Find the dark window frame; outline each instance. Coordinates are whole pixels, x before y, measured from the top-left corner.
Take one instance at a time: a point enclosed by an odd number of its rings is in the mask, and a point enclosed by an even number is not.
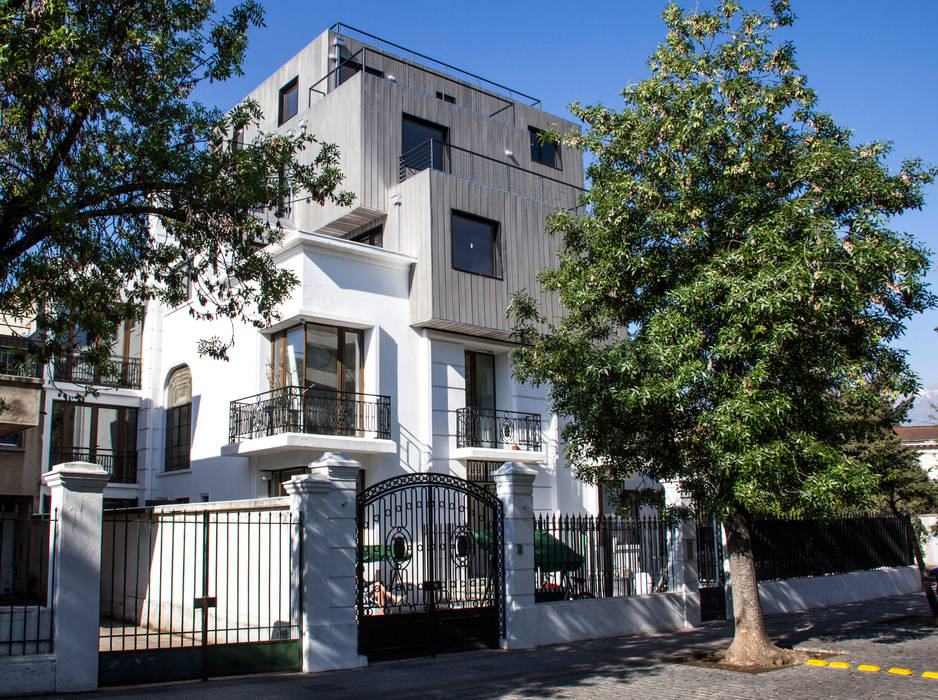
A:
[[[298,80],[298,76],[295,77],[280,88],[278,95],[278,126],[282,125],[294,117],[298,114],[299,99]],[[290,114],[285,114],[284,105],[284,98],[288,96],[292,90],[295,95],[295,102],[294,111]]]
[[[302,387],[310,386],[306,378],[306,351],[308,347],[307,329],[311,326],[330,328],[336,330],[338,363],[337,374],[340,383],[344,377],[346,369],[342,349],[345,344],[345,334],[352,334],[357,335],[360,354],[357,376],[359,385],[354,393],[362,393],[364,378],[364,368],[366,351],[364,330],[313,322],[303,322],[274,333],[270,339],[270,345],[271,389],[287,386],[285,373],[287,352],[285,340],[288,334],[302,327],[303,331],[304,361],[300,382]],[[279,338],[284,340],[280,345],[280,360],[279,365],[275,357]],[[273,373],[278,366],[280,370],[280,377],[274,377]],[[334,387],[338,391],[343,391],[340,387]]]
[[[503,258],[501,250],[501,222],[461,210],[451,209],[450,226],[451,262],[452,269],[492,279],[503,280]],[[492,238],[492,274],[471,270],[457,265],[454,218],[461,218],[492,226],[494,231]]]
[[[349,238],[350,241],[368,245],[379,248],[383,248],[383,223],[359,233],[355,234]]]
[[[456,100],[455,96],[446,93],[442,91],[436,91],[436,97],[441,100],[450,104],[456,104]]]
[[[533,163],[537,163],[558,170],[562,170],[562,164],[560,156],[560,144],[550,141],[541,144],[540,135],[545,134],[545,130],[529,125],[528,129],[531,143],[531,159]],[[546,154],[548,148],[552,158],[548,159]]]

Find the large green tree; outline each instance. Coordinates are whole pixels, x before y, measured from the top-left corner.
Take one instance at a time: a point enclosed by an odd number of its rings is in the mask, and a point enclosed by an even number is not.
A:
[[[636,470],[690,492],[701,512],[715,515],[727,529],[736,636],[723,658],[737,664],[776,663],[791,657],[772,643],[765,630],[752,556],[751,527],[753,514],[830,514],[871,501],[879,484],[871,467],[843,450],[848,431],[842,409],[843,393],[863,393],[874,375],[891,390],[908,395],[918,384],[902,353],[891,343],[902,334],[904,320],[936,303],[924,284],[928,254],[912,237],[889,228],[890,217],[923,204],[923,188],[937,172],[911,159],[892,172],[887,165],[888,143],[853,144],[850,132],[817,108],[817,97],[797,68],[793,45],[774,40],[774,30],[795,20],[787,1],[772,0],[766,13],[744,11],[737,2],[725,0],[709,11],[686,12],[672,3],[663,12],[668,37],[649,58],[650,77],[623,90],[624,108],[572,105],[587,128],[567,141],[593,155],[583,216],[561,211],[549,220],[549,229],[564,240],[558,267],[542,273],[543,288],[559,295],[568,315],[560,319],[541,319],[534,299],[522,293],[512,303],[520,345],[514,357],[519,377],[547,385],[554,410],[568,418],[563,433],[568,457],[580,476],[589,480],[621,479]]]
[[[349,195],[337,191],[341,181],[336,148],[327,144],[316,144],[316,155],[299,158],[317,139],[304,133],[290,136],[257,133],[261,115],[258,105],[247,102],[226,114],[190,99],[200,81],[224,80],[241,73],[249,28],[262,25],[263,11],[255,0],[245,0],[224,17],[216,14],[212,0],[0,0],[0,315],[36,320],[45,340],[34,351],[47,358],[76,327],[103,338],[109,338],[124,317],[141,315],[146,302],[156,299],[175,305],[186,299],[189,285],[195,288],[192,314],[206,318],[230,317],[265,325],[296,280],[291,273],[277,269],[259,247],[276,240],[281,231],[250,211],[277,208],[286,196],[348,202]],[[258,135],[238,148],[231,145],[237,129]],[[228,342],[216,339],[203,347],[211,353],[224,356]],[[92,362],[106,362],[107,347],[89,350]]]

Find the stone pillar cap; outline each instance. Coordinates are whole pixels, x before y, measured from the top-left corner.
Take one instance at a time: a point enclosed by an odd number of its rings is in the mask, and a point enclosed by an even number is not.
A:
[[[508,461],[490,474],[494,477],[497,476],[508,476],[519,475],[536,476],[537,470],[534,468],[522,463],[514,461]]]
[[[45,484],[51,488],[62,486],[69,490],[85,492],[102,492],[110,477],[109,472],[96,464],[87,462],[68,462],[55,465],[50,471],[43,474],[42,479]]]
[[[315,461],[310,463],[309,468],[314,469],[320,467],[343,467],[362,468],[361,463],[351,458],[344,452],[340,452],[326,451],[320,458]]]

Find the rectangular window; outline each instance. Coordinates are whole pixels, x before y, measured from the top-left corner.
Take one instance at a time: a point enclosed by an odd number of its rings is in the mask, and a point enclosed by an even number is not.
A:
[[[383,247],[383,225],[378,225],[378,226],[361,233],[355,235],[351,237],[352,241],[369,245],[376,247]]]
[[[188,469],[190,464],[191,402],[166,409],[165,459],[165,471],[172,471]]]
[[[95,463],[108,471],[113,482],[136,483],[137,435],[137,409],[132,407],[80,404],[62,401],[53,401],[52,412],[50,465],[70,461],[83,461]]]
[[[466,407],[493,411],[496,405],[495,394],[495,374],[494,355],[475,351],[465,351],[466,379]]]
[[[448,103],[455,104],[456,100],[454,96],[448,94],[441,91],[436,91],[436,97]]]
[[[18,431],[13,433],[0,437],[0,445],[11,447],[21,448],[23,445],[23,431]]]
[[[363,334],[361,330],[307,323],[279,333],[272,339],[272,354],[270,366],[271,389],[288,386],[360,393],[363,357]]]
[[[499,246],[499,223],[472,215],[453,211],[452,216],[452,265],[454,269],[501,279],[501,258]]]
[[[546,132],[529,125],[529,131],[531,147],[531,157],[532,161],[555,168],[560,169],[559,148],[558,144],[552,141],[542,141],[543,136]]]
[[[234,130],[230,144],[230,151],[238,151],[243,149],[244,145],[244,134],[243,129],[239,128]]]
[[[448,172],[444,159],[446,155],[445,146],[448,140],[448,127],[408,115],[404,115],[402,119],[402,151],[401,164],[403,168],[410,168],[416,171],[428,169],[433,169]]]
[[[298,111],[298,76],[297,76],[281,88],[279,92],[278,126],[281,125],[296,115]]]
[[[377,77],[383,78],[385,75],[384,71],[380,69],[368,66],[363,69],[367,73],[373,75]]]

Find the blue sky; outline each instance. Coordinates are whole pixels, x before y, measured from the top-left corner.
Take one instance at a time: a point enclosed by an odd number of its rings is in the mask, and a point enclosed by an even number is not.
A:
[[[309,3],[266,0],[266,27],[253,32],[244,77],[200,88],[196,98],[227,110],[320,32],[339,21],[541,99],[546,110],[568,117],[568,103],[620,105],[619,91],[629,82],[637,82],[647,76],[646,58],[665,35],[660,15],[664,0],[595,0],[583,5],[547,0],[540,2],[399,2]],[[933,0],[905,0],[889,3],[871,0],[792,0],[798,19],[794,27],[779,31],[778,38],[794,41],[801,70],[820,96],[820,105],[841,124],[854,130],[858,143],[878,139],[894,141],[893,165],[903,158],[918,157],[938,165],[938,42],[934,39],[938,20],[938,3]],[[938,382],[938,310],[914,318],[899,345],[908,350],[911,365],[927,387]],[[933,265],[938,265],[938,185],[930,186],[925,209],[897,218],[894,227],[912,234],[931,249]],[[938,269],[928,276],[933,289],[938,289]],[[762,6],[765,2],[747,2],[748,7]],[[235,4],[220,1],[221,10]],[[679,3],[692,8],[694,0]]]

